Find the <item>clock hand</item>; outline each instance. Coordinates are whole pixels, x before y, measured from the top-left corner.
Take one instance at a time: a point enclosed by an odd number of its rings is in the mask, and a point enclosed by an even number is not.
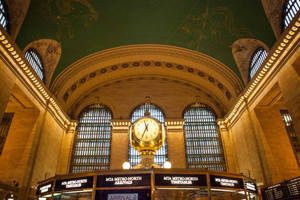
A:
[[[148,123],[147,125],[145,121],[144,123],[145,125],[145,129],[142,135],[142,139],[144,135],[147,129],[148,132]]]

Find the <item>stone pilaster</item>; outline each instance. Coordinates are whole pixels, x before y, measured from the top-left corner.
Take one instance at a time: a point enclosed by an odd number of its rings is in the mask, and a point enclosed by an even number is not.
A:
[[[172,164],[172,168],[186,168],[186,161],[184,133],[184,119],[168,119],[170,120],[165,120],[165,124],[167,131],[166,130],[167,134],[168,154],[168,159],[171,163]]]
[[[128,153],[129,133],[129,128],[131,123],[130,120],[111,120],[112,130],[111,152],[110,163],[110,169],[122,169],[122,166],[123,162],[128,161]]]
[[[290,66],[286,66],[285,68],[280,75],[279,82],[280,89],[282,93],[285,103],[292,118],[294,126],[298,141],[300,142],[300,90],[300,78],[296,71],[295,71],[294,67]]]

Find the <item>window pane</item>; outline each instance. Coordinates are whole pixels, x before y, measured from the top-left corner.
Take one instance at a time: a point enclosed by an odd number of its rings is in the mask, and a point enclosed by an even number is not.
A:
[[[40,58],[38,54],[35,49],[29,48],[31,49],[28,49],[25,53],[25,57],[29,63],[35,71],[42,81],[44,81],[44,69]]]
[[[8,29],[8,19],[7,10],[3,0],[0,0],[0,23],[5,30],[7,31]]]
[[[82,111],[79,118],[78,126],[74,141],[73,152],[71,164],[71,172],[74,173],[83,172],[93,170],[109,169],[110,165],[110,155],[111,133],[111,127],[110,120],[112,119],[112,115],[110,111],[106,106],[99,104],[95,104],[89,106]]]
[[[251,64],[250,62],[249,74],[249,78],[250,76],[249,80],[251,80],[258,70],[259,68],[266,58],[268,54],[266,50],[263,48],[261,47],[257,49],[254,53],[252,57]]]
[[[299,168],[300,166],[300,147],[296,134],[293,123],[292,119],[290,115],[287,110],[281,110],[281,115],[283,120],[285,124],[285,127],[289,137],[290,141],[292,147],[296,158],[298,163]]]
[[[0,126],[0,156],[3,150],[7,135],[11,124],[14,113],[4,113]]]
[[[202,104],[196,103],[186,109],[184,113],[185,125],[184,124],[185,136],[185,144],[186,152],[187,168],[199,168],[213,170],[222,171],[226,170],[224,154],[220,136],[216,120],[216,116],[212,109],[206,105]]]
[[[146,105],[142,105],[136,108],[131,115],[131,121],[132,123],[136,121],[138,119],[144,117],[144,113],[146,109],[147,108],[150,112],[150,116],[158,120],[162,123],[164,123],[164,115],[162,111],[156,106],[151,104],[146,107]],[[162,167],[164,162],[168,160],[167,147],[167,138],[166,136],[165,143],[156,153],[154,158],[154,162]],[[132,168],[140,162],[140,157],[138,151],[136,151],[131,145],[129,140],[129,146],[128,159],[131,165]]]
[[[300,6],[300,0],[288,0],[286,3],[284,11],[283,29],[286,29],[295,16],[299,10]]]

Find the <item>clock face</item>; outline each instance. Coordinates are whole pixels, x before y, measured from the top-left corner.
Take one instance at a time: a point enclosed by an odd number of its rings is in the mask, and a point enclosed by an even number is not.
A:
[[[154,119],[148,118],[144,118],[139,120],[138,121],[134,127],[134,131],[135,135],[139,140],[148,142],[154,139],[158,136],[159,132],[159,125]]]

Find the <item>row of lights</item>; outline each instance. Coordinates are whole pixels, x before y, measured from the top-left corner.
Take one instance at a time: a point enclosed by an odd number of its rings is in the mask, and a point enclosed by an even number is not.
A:
[[[0,33],[0,40],[3,45],[6,49],[11,55],[21,68],[25,74],[31,81],[35,87],[42,95],[45,101],[49,100],[50,103],[55,111],[55,115],[60,118],[63,123],[66,127],[70,125],[70,121],[56,102],[52,97],[50,97],[49,93],[41,82],[37,77],[38,76],[34,73],[33,73],[31,68],[27,66],[28,64],[23,59],[17,52],[17,51],[8,40],[5,35],[1,30]],[[19,71],[19,69],[16,70]]]
[[[125,170],[129,170],[131,166],[131,164],[127,161],[122,164],[122,168]],[[171,162],[167,161],[165,163],[164,161],[163,168],[168,169],[170,169],[172,166]]]
[[[293,36],[294,36],[300,25],[300,16],[295,23],[288,32],[277,47],[276,49],[269,58],[267,62],[265,62],[265,64],[261,69],[255,79],[248,88],[246,92],[239,99],[237,103],[234,107],[230,114],[225,118],[224,122],[227,124],[233,121],[233,120],[238,114],[241,109],[245,103],[245,100],[252,94],[254,90],[258,85],[269,70],[274,64],[278,58],[279,56],[290,41]]]

